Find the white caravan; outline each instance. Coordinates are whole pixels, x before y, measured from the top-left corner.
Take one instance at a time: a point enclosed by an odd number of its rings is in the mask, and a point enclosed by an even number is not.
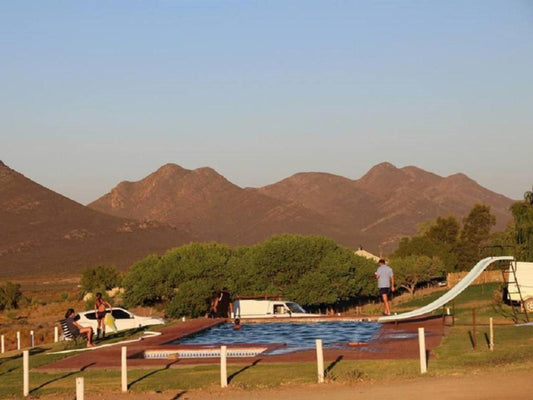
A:
[[[526,309],[528,313],[533,313],[533,262],[513,262],[509,267],[507,289],[507,296],[509,301],[518,302],[523,301],[523,307]],[[514,265],[515,271],[514,275],[512,269]]]
[[[233,310],[233,318],[278,318],[311,317],[317,317],[321,314],[312,314],[308,313],[298,304],[294,302],[282,300],[278,297],[274,299],[266,297],[262,298],[237,298],[234,303]]]

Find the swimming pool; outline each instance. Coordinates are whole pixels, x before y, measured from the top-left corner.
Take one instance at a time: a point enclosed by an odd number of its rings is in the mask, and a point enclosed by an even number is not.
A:
[[[329,321],[327,322],[299,323],[285,322],[243,323],[241,330],[233,330],[233,324],[222,324],[196,334],[167,343],[168,344],[208,344],[215,345],[283,343],[287,346],[273,350],[270,354],[277,354],[314,348],[316,339],[322,339],[324,348],[344,347],[351,342],[367,342],[372,339],[382,324],[374,322],[346,321]]]

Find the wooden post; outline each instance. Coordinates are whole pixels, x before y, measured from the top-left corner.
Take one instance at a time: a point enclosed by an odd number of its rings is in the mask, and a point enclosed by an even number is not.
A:
[[[2,354],[5,353],[5,340],[4,335],[1,335],[0,340],[1,344],[0,342],[1,352]]]
[[[20,331],[18,331],[16,332],[17,346],[17,350],[20,350],[21,348],[21,342]]]
[[[122,392],[127,392],[128,390],[127,377],[127,348],[126,346],[122,346],[121,351],[121,382]]]
[[[29,394],[29,352],[30,351],[27,350],[23,351],[23,394],[26,398]]]
[[[59,333],[58,328],[56,325],[54,328],[54,343],[57,343],[59,340]]]
[[[323,383],[324,381],[324,367],[323,350],[323,346],[322,339],[316,339],[316,347],[317,361],[318,383]]]
[[[493,318],[491,317],[489,318],[490,336],[489,347],[492,352],[494,349],[494,335],[493,322]]]
[[[76,400],[84,400],[84,378],[82,377],[77,377],[76,380]]]
[[[425,335],[424,328],[418,328],[419,344],[420,362],[420,366],[421,374],[423,374],[427,372],[427,365],[426,352],[425,339]]]
[[[456,325],[455,324],[455,302],[453,299],[452,304],[452,326]]]
[[[477,346],[476,333],[476,310],[474,309],[472,309],[473,325],[472,337],[473,349],[475,350]]]
[[[30,332],[30,348],[33,348],[35,344],[34,336],[34,332],[32,329]]]
[[[220,358],[221,367],[220,374],[221,383],[221,387],[224,388],[228,386],[227,375],[227,346],[221,346],[220,354],[221,360]]]

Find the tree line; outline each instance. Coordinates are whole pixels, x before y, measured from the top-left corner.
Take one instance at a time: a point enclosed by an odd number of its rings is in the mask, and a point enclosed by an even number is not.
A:
[[[123,277],[112,267],[103,266],[87,270],[83,275],[81,284],[84,291],[103,291],[111,288],[121,281],[124,291],[123,301],[126,306],[165,306],[167,315],[173,317],[186,316],[197,317],[205,314],[214,290],[227,286],[234,295],[280,295],[310,308],[329,307],[363,298],[377,297],[377,291],[374,275],[376,267],[375,261],[358,256],[350,249],[338,245],[331,239],[321,236],[308,236],[285,234],[272,237],[254,246],[233,248],[217,243],[193,243],[169,250],[163,255],[150,255],[132,265]],[[461,222],[454,216],[440,217],[421,226],[419,234],[401,239],[398,248],[389,256],[389,264],[394,268],[396,284],[413,294],[419,285],[445,276],[447,272],[469,270],[484,256],[495,255],[493,251],[484,255],[483,249],[497,244],[521,261],[533,261],[533,196],[526,192],[525,201],[512,204],[513,223],[503,232],[490,233],[495,221],[489,206],[477,204]]]

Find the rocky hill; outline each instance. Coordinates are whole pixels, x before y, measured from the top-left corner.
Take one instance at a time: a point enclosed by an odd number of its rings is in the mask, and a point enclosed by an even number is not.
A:
[[[99,212],[77,203],[34,182],[13,170],[0,161],[0,276],[6,276],[26,274],[42,275],[69,274],[79,272],[85,268],[101,264],[114,264],[120,267],[126,267],[132,262],[152,252],[161,252],[167,249],[193,240],[195,237],[181,228],[173,227],[167,223],[155,221],[146,222],[116,217]]]
[[[263,195],[257,190],[240,188],[227,180],[211,168],[188,170],[174,164],[167,164],[145,178],[137,182],[122,182],[109,193],[87,206],[91,208],[112,215],[142,220],[153,220],[167,223],[184,228],[193,233],[202,241],[217,241],[233,245],[246,245],[258,242],[273,234],[286,232],[291,233],[314,234],[322,233],[331,234],[326,216],[304,207],[298,203]]]
[[[343,234],[338,240],[343,243],[354,246],[359,242],[375,252],[381,250],[387,252],[394,249],[401,237],[416,234],[417,225],[440,216],[454,215],[459,218],[466,216],[474,204],[479,203],[490,205],[491,211],[497,218],[497,229],[504,229],[512,217],[509,210],[512,200],[483,188],[461,173],[444,178],[412,166],[399,169],[389,163],[381,163],[373,168],[359,180],[352,180],[328,174],[300,173],[275,184],[258,189],[262,193],[277,199],[300,202],[304,207],[329,216]]]
[[[397,168],[388,162],[374,167],[360,179],[354,180],[326,173],[299,173],[274,184],[260,188],[239,188],[210,168],[188,170],[174,164],[168,164],[138,182],[122,182],[109,193],[88,205],[92,209],[120,217],[169,223],[192,232],[201,241],[218,241],[233,245],[245,245],[255,243],[277,233],[321,234],[331,237],[341,244],[353,247],[361,245],[374,252],[387,252],[393,249],[401,237],[414,234],[418,224],[441,216],[454,215],[460,218],[466,215],[475,203],[488,204],[498,220],[497,229],[503,229],[511,219],[509,208],[512,200],[483,188],[463,174],[442,177],[415,167]]]

